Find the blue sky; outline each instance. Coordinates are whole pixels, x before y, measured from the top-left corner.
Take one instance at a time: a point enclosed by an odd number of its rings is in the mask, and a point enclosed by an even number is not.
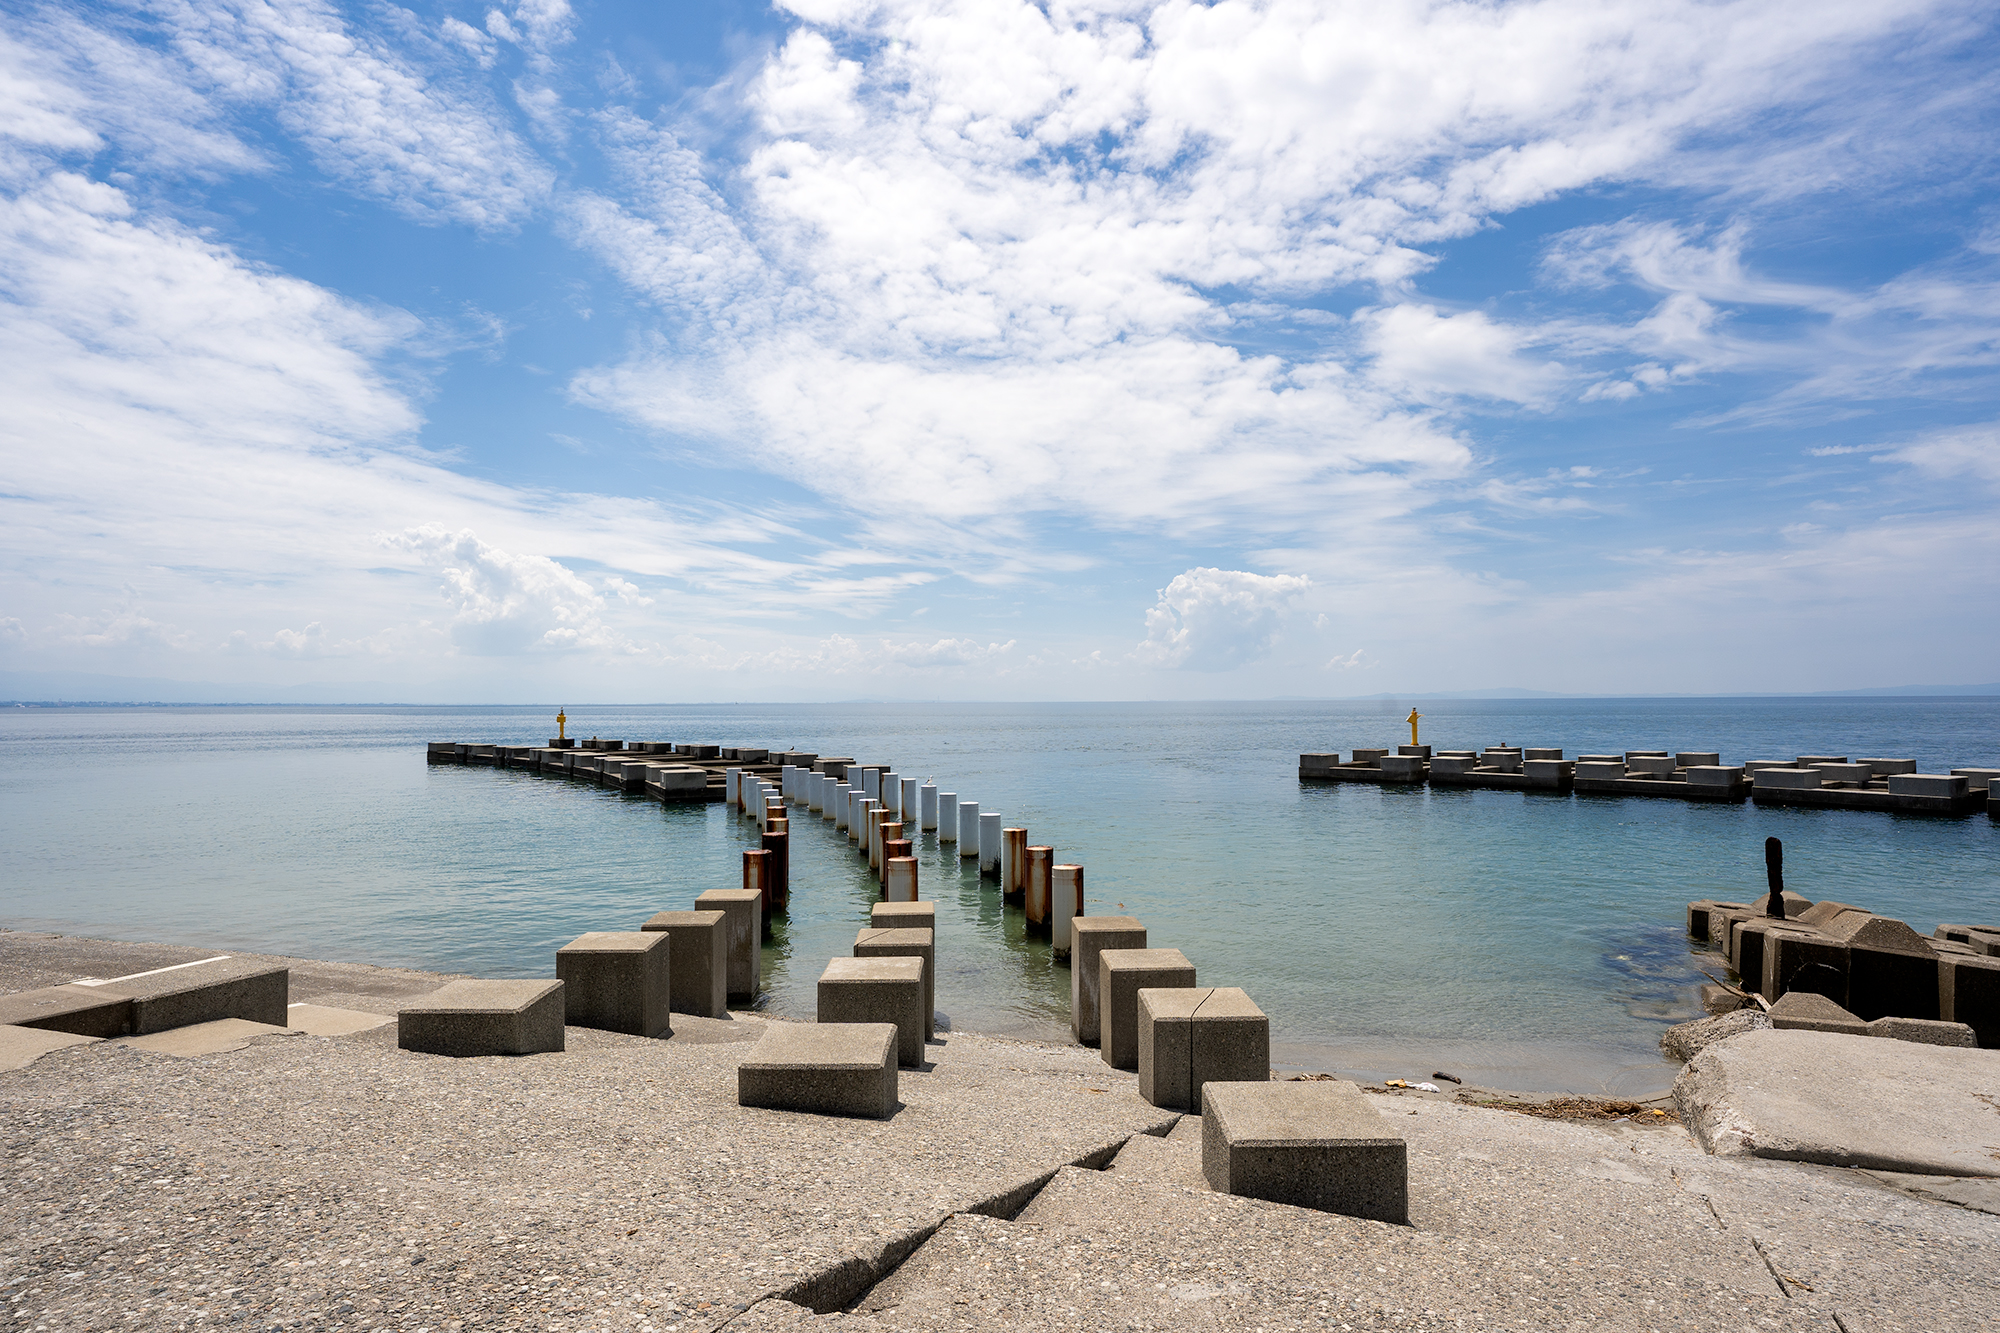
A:
[[[419,699],[1262,698],[1511,686],[1584,692],[1784,691],[1999,679],[2000,218],[1994,181],[2000,38],[1990,5],[1901,3],[1121,4],[805,0],[792,4],[129,2],[12,7],[0,44],[1,673],[166,678]]]

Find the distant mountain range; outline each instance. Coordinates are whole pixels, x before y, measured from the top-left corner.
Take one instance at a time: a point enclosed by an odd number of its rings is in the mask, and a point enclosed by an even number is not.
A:
[[[311,682],[288,686],[252,685],[88,674],[0,672],[0,704],[271,704],[275,705],[431,703],[450,697],[450,688],[413,689],[384,682]],[[1917,685],[1809,692],[1744,691],[1731,694],[1649,694],[1564,692],[1509,688],[1456,691],[1387,692],[1358,696],[1276,696],[1272,701],[1331,702],[1601,698],[1844,697],[2000,696],[2000,683],[1968,685]]]

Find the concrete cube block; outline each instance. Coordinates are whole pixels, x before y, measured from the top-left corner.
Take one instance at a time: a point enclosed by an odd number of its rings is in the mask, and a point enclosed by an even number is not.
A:
[[[1967,1025],[1973,1029],[1982,1048],[2000,1048],[2000,958],[1944,956],[1939,958],[1939,1019]]]
[[[1821,786],[1841,785],[1856,786],[1865,784],[1873,774],[1867,764],[1844,763],[1840,764],[1818,764],[1811,766],[1821,773]]]
[[[1139,1091],[1144,1100],[1161,1108],[1192,1110],[1200,1108],[1202,1087],[1209,1082],[1253,1082],[1269,1078],[1269,1019],[1240,988],[1198,988],[1139,989],[1137,999]]]
[[[1654,758],[1669,757],[1669,752],[1662,750],[1628,750],[1623,753],[1625,759],[1629,761],[1634,758]]]
[[[1887,779],[1890,794],[1950,798],[1961,798],[1968,794],[1969,786],[1968,779],[1961,775],[1895,774]]]
[[[917,928],[935,930],[936,906],[934,900],[907,902],[877,902],[871,906],[870,925],[879,928]]]
[[[1794,766],[1791,761],[1768,759],[1747,761],[1742,765],[1747,774],[1753,774],[1761,770],[1770,769],[1790,768]]]
[[[935,955],[933,930],[926,927],[871,927],[858,931],[854,949],[855,958],[912,957],[919,959],[923,965],[923,1018],[924,1036],[927,1041],[934,1036],[935,990]]]
[[[561,980],[463,980],[452,983],[403,1007],[398,1014],[398,1043],[401,1049],[457,1057],[527,1054],[564,1051],[565,1002]]]
[[[771,1023],[738,1068],[738,1101],[741,1106],[834,1115],[888,1119],[898,1105],[898,1027],[887,1023]]]
[[[1722,787],[1730,786],[1740,781],[1744,771],[1738,766],[1702,765],[1685,768],[1685,779],[1690,785]]]
[[[1523,748],[1522,753],[1523,763],[1540,760],[1562,760],[1564,756],[1561,748]]]
[[[1397,750],[1398,756],[1428,759],[1432,756],[1432,747],[1424,745],[1398,745]]]
[[[1390,753],[1385,749],[1356,749],[1352,751],[1352,763],[1374,765]]]
[[[1917,765],[1915,759],[1872,757],[1864,757],[1855,759],[1856,763],[1868,765],[1875,778],[1884,778],[1891,775],[1916,772]],[[1953,770],[1954,774],[1965,770]]]
[[[711,889],[697,896],[695,906],[698,911],[723,911],[728,918],[726,927],[727,991],[731,1001],[753,1001],[761,988],[762,896],[760,889]]]
[[[1873,1035],[1867,1023],[1828,997],[1819,994],[1795,991],[1783,995],[1770,1007],[1769,1016],[1773,1028],[1829,1032],[1866,1036]]]
[[[1753,785],[1760,788],[1795,789],[1817,789],[1821,786],[1822,774],[1815,768],[1759,768],[1753,772]]]
[[[832,958],[817,983],[817,1016],[819,1023],[893,1023],[898,1031],[897,1058],[902,1065],[916,1067],[924,1063],[925,1025],[923,1020],[924,988],[924,962],[917,957]]]
[[[1146,928],[1136,918],[1128,916],[1080,916],[1072,919],[1071,983],[1071,1027],[1075,1040],[1085,1045],[1097,1045],[1101,1039],[1101,1016],[1099,958],[1101,952],[1114,949],[1144,949],[1147,943]]]
[[[1600,781],[1609,780],[1622,780],[1626,775],[1626,766],[1624,761],[1592,761],[1578,760],[1572,774],[1576,780]]]
[[[1470,772],[1480,764],[1476,757],[1466,756],[1434,756],[1430,762],[1430,771],[1433,776],[1459,776]]]
[[[1100,1014],[1100,1054],[1114,1068],[1136,1070],[1138,1063],[1137,992],[1143,988],[1193,988],[1196,984],[1196,969],[1178,949],[1143,949],[1103,950],[1098,954]]]
[[[1720,752],[1677,752],[1674,757],[1676,767],[1683,768],[1719,766],[1720,760]]]
[[[1640,756],[1628,759],[1626,765],[1628,776],[1661,778],[1672,776],[1677,766],[1671,757]]]
[[[1422,779],[1427,761],[1419,756],[1385,755],[1378,761],[1378,766],[1389,779],[1397,781],[1414,782]]]
[[[1336,1080],[1298,1082],[1208,1083],[1203,1094],[1202,1158],[1204,1178],[1216,1191],[1398,1224],[1408,1223],[1407,1142],[1352,1083]]]
[[[1825,763],[1843,764],[1849,762],[1848,757],[1844,756],[1822,755],[1804,755],[1795,757],[1794,763],[1796,767],[1806,768]]]
[[[122,995],[131,1001],[131,1035],[145,1035],[231,1017],[277,1027],[286,1026],[289,985],[289,969],[250,959],[224,958],[95,986],[100,993]]]
[[[594,932],[584,934],[556,952],[556,974],[564,984],[565,1023],[651,1038],[671,1036],[670,936],[658,931]]]
[[[1876,1019],[1866,1025],[1870,1035],[1923,1044],[1967,1048],[1975,1048],[1980,1044],[1971,1026],[1953,1021],[1931,1020],[1891,1016]]]
[[[1994,789],[1996,779],[2000,779],[2000,769],[1990,768],[1956,768],[1951,770],[1950,776],[1966,777],[1968,791],[1990,791]],[[1910,767],[1887,770],[1893,773],[1915,773],[1915,761],[1895,761],[1908,763]],[[1887,761],[1867,761],[1873,764]]]
[[[639,931],[665,931],[668,952],[669,1008],[676,1013],[691,1013],[707,1019],[723,1019],[730,1010],[730,915],[726,913],[653,913]]]
[[[1538,789],[1559,790],[1568,786],[1572,779],[1575,766],[1573,762],[1557,759],[1525,759],[1522,763],[1522,770],[1530,786]]]

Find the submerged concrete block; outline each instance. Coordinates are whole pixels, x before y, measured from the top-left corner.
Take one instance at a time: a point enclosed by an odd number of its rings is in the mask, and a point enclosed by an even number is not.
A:
[[[832,958],[819,979],[817,991],[817,1016],[819,1023],[864,1024],[894,1023],[898,1031],[897,1058],[902,1065],[917,1067],[924,1062],[925,1026],[922,1012],[924,1000],[923,959],[914,957],[881,957],[873,958]]]
[[[1145,949],[1147,942],[1146,928],[1138,919],[1128,916],[1081,916],[1072,919],[1071,988],[1071,1027],[1075,1040],[1085,1045],[1098,1045],[1101,1039],[1101,1011],[1099,955],[1107,949]]]
[[[1399,1224],[1408,1222],[1407,1146],[1404,1139],[1351,1082],[1332,1080],[1303,1082],[1208,1083],[1203,1091],[1202,1168],[1210,1187],[1221,1192]]]
[[[853,952],[855,958],[914,957],[923,963],[923,1029],[926,1041],[934,1037],[935,989],[935,955],[933,930],[924,927],[886,928],[870,926],[858,932]]]
[[[887,1023],[771,1023],[738,1068],[738,1101],[741,1106],[824,1114],[888,1119],[898,1105],[898,1027]]]
[[[1137,992],[1143,988],[1190,988],[1196,986],[1196,970],[1179,949],[1139,949],[1105,950],[1098,954],[1100,1013],[1100,1054],[1114,1068],[1136,1070],[1138,1062]]]
[[[564,984],[565,1023],[651,1038],[671,1036],[670,934],[643,930],[628,932],[593,932],[584,934],[556,952],[556,974]]]
[[[563,982],[540,980],[465,980],[454,982],[401,1008],[398,1017],[398,1045],[407,1050],[457,1057],[531,1054],[563,1051],[565,1008]]]
[[[1269,1079],[1269,1019],[1241,988],[1142,988],[1137,994],[1139,1094],[1149,1103],[1163,1108],[1191,1110],[1200,1108],[1202,1087],[1209,1082],[1252,1082]]]
[[[727,1003],[729,914],[722,911],[669,911],[656,914],[642,925],[642,931],[666,933],[669,943],[670,1010],[706,1017],[721,1018],[727,1015]]]
[[[727,960],[727,989],[730,1000],[753,1001],[761,988],[762,896],[760,889],[710,889],[698,896],[695,905],[697,910],[723,912],[728,915],[726,952]]]
[[[1979,1045],[1975,1031],[1968,1025],[1958,1022],[1889,1016],[1871,1021],[1866,1025],[1869,1035],[1929,1045],[1975,1048]]]

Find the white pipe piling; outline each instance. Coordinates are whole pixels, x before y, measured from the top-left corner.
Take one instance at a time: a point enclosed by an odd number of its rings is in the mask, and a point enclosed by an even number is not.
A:
[[[980,811],[977,802],[961,801],[958,805],[958,845],[960,858],[976,858],[979,854],[980,836]]]
[[[982,875],[999,876],[1002,834],[1001,814],[981,812],[978,816],[978,860],[979,870]]]
[[[936,795],[935,825],[940,843],[956,841],[958,829],[957,802],[956,793],[941,792]]]

